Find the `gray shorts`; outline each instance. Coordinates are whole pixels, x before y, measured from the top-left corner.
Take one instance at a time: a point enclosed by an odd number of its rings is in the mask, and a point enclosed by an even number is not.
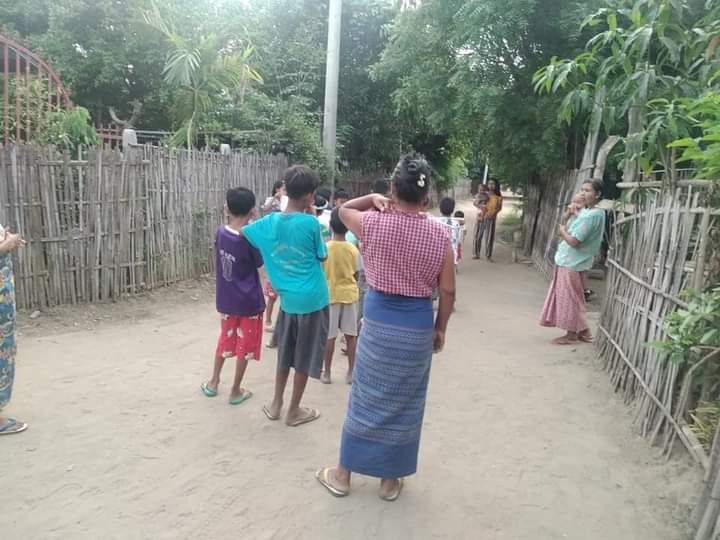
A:
[[[275,331],[278,347],[278,369],[288,369],[292,368],[313,378],[319,379],[322,369],[329,325],[329,308],[326,307],[318,311],[301,315],[285,313],[281,308],[277,321]]]
[[[328,339],[336,339],[339,333],[348,336],[357,336],[358,320],[358,302],[350,304],[330,304],[329,326]]]

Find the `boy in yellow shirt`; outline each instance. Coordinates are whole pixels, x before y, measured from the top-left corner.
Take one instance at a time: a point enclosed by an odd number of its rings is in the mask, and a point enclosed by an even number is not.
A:
[[[331,240],[326,243],[328,256],[324,266],[330,293],[330,323],[324,361],[324,370],[321,376],[321,383],[331,384],[331,368],[336,339],[339,333],[344,334],[347,342],[348,368],[346,383],[351,384],[357,342],[358,326],[358,314],[359,292],[357,279],[359,260],[359,252],[357,248],[346,240],[347,228],[340,219],[337,207],[332,212],[330,220],[330,228],[333,235]]]

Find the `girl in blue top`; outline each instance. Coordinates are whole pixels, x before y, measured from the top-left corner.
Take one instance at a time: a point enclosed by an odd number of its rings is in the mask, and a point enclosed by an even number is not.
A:
[[[562,328],[566,334],[553,340],[555,344],[562,345],[573,344],[579,341],[592,342],[592,336],[586,322],[586,304],[582,274],[592,267],[594,259],[600,248],[605,228],[605,214],[603,210],[596,207],[602,192],[602,183],[594,179],[583,184],[586,208],[581,210],[570,226],[560,224],[559,233],[562,240],[555,254],[555,267],[554,276],[542,311],[540,324],[544,326]]]

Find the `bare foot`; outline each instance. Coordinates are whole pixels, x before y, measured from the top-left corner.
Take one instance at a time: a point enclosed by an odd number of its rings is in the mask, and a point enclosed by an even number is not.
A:
[[[333,495],[337,497],[343,497],[349,495],[350,486],[349,477],[343,479],[338,473],[338,469],[328,467],[317,471],[315,476],[320,483]]]
[[[579,339],[578,335],[574,333],[567,333],[566,335],[553,339],[551,343],[558,345],[569,345],[578,343]]]
[[[320,381],[324,384],[331,384],[331,377],[330,372],[324,370],[321,374]]]
[[[291,427],[295,427],[315,421],[320,417],[320,413],[319,409],[300,407],[297,410],[289,411],[286,416],[286,424]]]
[[[379,494],[380,498],[386,501],[395,501],[399,497],[403,487],[403,479],[382,479]]]
[[[273,403],[263,406],[263,411],[266,416],[269,420],[274,421],[279,420],[281,415],[282,407],[282,403]]]

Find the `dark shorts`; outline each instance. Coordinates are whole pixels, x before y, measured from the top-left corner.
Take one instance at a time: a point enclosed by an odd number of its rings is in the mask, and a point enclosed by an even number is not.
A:
[[[307,314],[299,315],[286,313],[281,309],[278,317],[275,334],[278,346],[278,369],[288,369],[292,368],[313,378],[319,379],[322,369],[329,327],[329,308],[325,307],[321,310]]]

